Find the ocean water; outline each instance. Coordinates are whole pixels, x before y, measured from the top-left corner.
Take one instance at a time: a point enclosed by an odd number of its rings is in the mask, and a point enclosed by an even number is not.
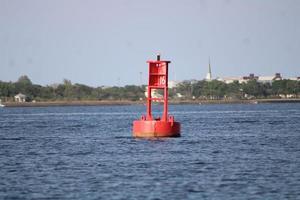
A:
[[[136,139],[131,137],[132,121],[140,117],[145,111],[145,107],[140,105],[128,106],[62,107],[30,108],[0,108],[0,199],[265,199],[300,199],[300,104],[266,104],[248,105],[244,104],[224,105],[177,105],[170,106],[170,112],[182,126],[182,137],[178,138],[152,139]],[[160,108],[155,107],[155,115],[160,115]]]

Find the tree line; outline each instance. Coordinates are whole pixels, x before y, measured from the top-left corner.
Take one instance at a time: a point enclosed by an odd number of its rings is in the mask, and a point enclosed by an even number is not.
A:
[[[127,85],[123,87],[91,87],[83,84],[73,83],[69,80],[65,79],[62,83],[58,84],[43,86],[37,84],[33,84],[27,76],[22,76],[15,82],[6,82],[0,81],[0,98],[4,101],[13,101],[15,95],[19,93],[25,94],[28,101],[45,101],[68,100],[126,100],[137,101],[145,98],[144,91],[145,93],[146,86]],[[270,98],[274,98],[283,97],[289,95],[292,97],[299,97],[300,93],[300,81],[288,80],[277,80],[270,83],[262,83],[255,80],[250,80],[244,83],[235,82],[227,84],[218,80],[207,81],[201,80],[203,81],[184,81],[180,83],[175,87],[169,90],[169,99],[183,99],[187,100],[198,99],[229,99]]]
[[[140,99],[144,97],[144,93],[145,87],[142,87],[133,85],[129,85],[122,87],[92,87],[82,84],[77,83],[73,84],[70,80],[64,79],[63,83],[43,86],[37,84],[33,84],[30,79],[26,76],[22,76],[15,82],[6,82],[0,81],[0,98],[4,101],[13,101],[15,95],[21,93],[26,95],[26,101],[45,101],[68,100],[130,100],[135,101]]]
[[[246,82],[240,83],[237,81],[228,84],[218,80],[206,81],[205,80],[192,82],[188,81],[185,81],[181,83],[175,88],[172,89],[173,97],[175,97],[174,94],[178,93],[182,94],[185,98],[190,99],[239,99],[262,98],[296,97],[299,97],[300,93],[300,81],[284,79],[285,80],[277,80],[270,82],[262,83],[254,79]]]

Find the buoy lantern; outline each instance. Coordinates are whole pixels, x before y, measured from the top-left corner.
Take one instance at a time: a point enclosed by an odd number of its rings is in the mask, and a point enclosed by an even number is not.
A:
[[[154,61],[152,60],[146,62],[149,64],[149,79],[147,91],[147,111],[146,115],[142,115],[141,119],[133,122],[133,136],[136,137],[180,137],[180,123],[175,121],[174,117],[168,114],[168,65],[171,61],[166,61],[160,60],[160,55],[157,55],[157,60]],[[153,118],[152,113],[152,102],[155,101],[164,102],[162,118]],[[163,98],[152,97],[152,90],[163,90],[164,94]]]

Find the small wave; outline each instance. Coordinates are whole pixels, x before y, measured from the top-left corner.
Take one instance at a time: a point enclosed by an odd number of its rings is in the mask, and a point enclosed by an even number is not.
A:
[[[203,165],[208,164],[203,161],[196,161],[198,162],[194,162],[191,164],[199,165]]]
[[[271,124],[269,125],[274,125],[286,123],[283,121],[271,121],[267,123]]]
[[[116,136],[113,138],[118,139],[132,139],[132,136]]]
[[[233,121],[233,123],[251,123],[249,124],[260,122],[257,120],[236,120],[238,121]]]
[[[73,157],[74,155],[74,157],[79,156],[84,156],[95,153],[92,151],[88,151],[84,152],[82,151],[78,151],[80,152],[76,152],[67,154],[65,155]]]
[[[14,141],[25,139],[21,137],[17,137],[19,138],[0,138],[0,140],[4,140],[7,141],[12,140],[16,140]]]

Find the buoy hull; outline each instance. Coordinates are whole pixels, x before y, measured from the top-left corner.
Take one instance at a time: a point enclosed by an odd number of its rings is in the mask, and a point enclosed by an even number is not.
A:
[[[151,120],[137,120],[133,122],[133,136],[136,137],[180,137],[180,123],[178,122],[161,121]]]

